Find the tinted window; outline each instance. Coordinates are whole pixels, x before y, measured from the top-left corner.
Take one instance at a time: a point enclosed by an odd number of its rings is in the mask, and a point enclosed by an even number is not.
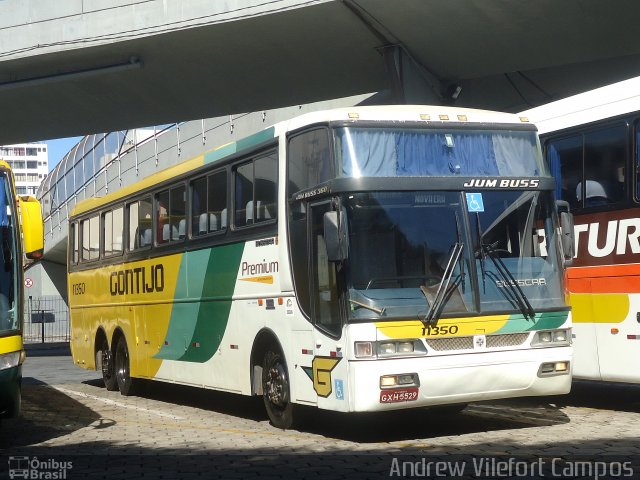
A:
[[[274,152],[237,167],[235,173],[235,225],[240,227],[275,219],[277,211],[276,204],[277,158]]]
[[[157,231],[157,243],[160,244],[177,241],[185,238],[186,234],[185,203],[185,187],[183,185],[161,192],[156,195]]]
[[[552,174],[557,180],[557,196],[569,202],[572,208],[595,207],[618,203],[626,198],[626,126],[618,125],[548,142],[547,154]]]
[[[289,140],[288,153],[288,166],[289,194],[302,190],[326,181],[333,177],[328,129],[316,129],[293,137]]]

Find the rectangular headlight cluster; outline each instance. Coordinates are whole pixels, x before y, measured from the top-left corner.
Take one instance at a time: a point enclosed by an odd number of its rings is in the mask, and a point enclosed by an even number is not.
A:
[[[18,366],[21,362],[22,358],[22,352],[18,351],[6,354],[0,355],[0,370],[3,370]]]
[[[367,341],[354,343],[354,349],[356,358],[381,358],[414,355],[423,355],[427,353],[425,346],[420,340],[414,339],[406,340],[388,340],[372,342]]]
[[[549,330],[539,331],[535,334],[531,344],[532,347],[543,347],[568,346],[571,342],[571,329],[559,329],[557,330]]]

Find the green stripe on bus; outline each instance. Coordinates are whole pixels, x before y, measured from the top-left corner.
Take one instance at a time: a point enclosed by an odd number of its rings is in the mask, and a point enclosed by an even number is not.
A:
[[[521,315],[511,315],[509,319],[504,326],[495,333],[511,333],[558,328],[566,322],[568,316],[568,312],[545,312],[536,315],[534,321]]]
[[[196,362],[204,362],[210,359],[218,348],[227,325],[231,306],[231,299],[234,289],[238,270],[244,249],[243,243],[184,253],[178,276],[175,299],[194,298],[205,300],[173,304],[171,318],[164,344],[155,358]]]
[[[196,326],[196,322],[200,301],[184,303],[174,303],[172,308],[170,321],[164,343],[155,358],[164,359],[177,359],[184,355],[187,343],[193,336]],[[204,249],[183,254],[180,265],[174,296],[174,300],[193,298],[199,299],[201,294],[206,276],[206,267],[209,263],[211,249]]]
[[[204,163],[208,164],[242,151],[256,146],[269,140],[274,139],[275,129],[270,127],[255,134],[232,143],[227,144],[204,155]]]
[[[186,352],[179,360],[191,362],[207,362],[219,348],[227,326],[232,303],[231,299],[234,292],[240,264],[246,243],[242,242],[212,249],[206,271],[201,298],[222,297],[226,300],[221,300],[201,303],[197,318],[197,325]]]

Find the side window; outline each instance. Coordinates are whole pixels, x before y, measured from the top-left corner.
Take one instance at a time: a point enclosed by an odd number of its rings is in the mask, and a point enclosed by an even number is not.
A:
[[[104,251],[104,256],[106,257],[122,253],[123,247],[122,237],[123,235],[123,208],[121,207],[112,211],[103,213],[103,217]]]
[[[588,207],[605,205],[622,202],[626,197],[625,187],[626,139],[626,125],[620,125],[584,134],[584,162],[585,166],[584,179],[585,188],[579,187],[577,195],[582,194],[584,207]]]
[[[582,204],[576,195],[577,186],[582,182],[583,164],[582,158],[583,154],[582,143],[582,136],[578,135],[563,139],[549,142],[547,151],[551,173],[556,178],[556,191],[557,197],[568,202],[572,210]]]
[[[227,175],[226,171],[222,171],[209,176],[208,179],[208,208],[209,232],[225,230],[227,227],[227,209],[226,205],[227,197]]]
[[[235,171],[235,226],[240,227],[276,219],[277,210],[277,155],[274,151],[266,155],[258,157],[251,161],[237,167]]]
[[[208,225],[209,221],[208,217],[207,198],[207,177],[203,177],[192,181],[191,184],[191,211],[192,225],[191,230],[193,238],[208,233],[209,228]]]
[[[191,185],[192,197],[192,236],[199,236],[214,232],[219,232],[225,230],[227,226],[226,189],[227,188],[226,171],[221,171],[208,176],[194,180]]]
[[[103,241],[104,247],[104,257],[113,256],[113,213],[111,211],[103,213],[103,233],[104,237]]]
[[[152,242],[152,207],[150,197],[127,205],[128,215],[128,247],[130,251],[151,246]]]
[[[240,227],[248,225],[253,223],[253,163],[251,162],[240,166],[236,169],[235,176],[235,226]]]
[[[547,152],[551,173],[557,179],[557,196],[569,202],[571,208],[586,208],[603,206],[622,202],[627,198],[626,189],[626,125],[617,125],[549,142]]]
[[[123,249],[123,242],[124,220],[124,214],[123,207],[118,207],[113,212],[113,232],[112,243],[113,253],[116,254],[122,253]]]
[[[71,224],[71,249],[70,247],[71,253],[71,264],[77,264],[79,260],[79,235],[78,224],[75,222]]]
[[[185,187],[182,185],[161,192],[156,195],[156,203],[157,225],[156,236],[158,244],[164,244],[184,239],[186,237],[185,198]]]
[[[331,159],[329,136],[329,129],[321,128],[302,133],[289,139],[287,156],[288,168],[288,195],[324,182],[334,177]]]
[[[341,321],[335,263],[329,261],[324,236],[324,213],[329,210],[329,204],[325,203],[311,208],[311,233],[312,259],[311,266],[314,294],[314,323],[320,328],[335,336],[340,336],[342,326]]]
[[[99,246],[100,240],[99,231],[100,233],[99,224],[99,216],[95,215],[89,219],[81,221],[82,237],[82,260],[87,261],[94,260],[99,258]]]

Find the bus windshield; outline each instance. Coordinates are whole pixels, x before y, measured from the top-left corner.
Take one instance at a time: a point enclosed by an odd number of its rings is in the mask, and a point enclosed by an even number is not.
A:
[[[339,176],[350,177],[442,176],[460,175],[465,176],[539,176],[547,174],[541,154],[538,138],[534,130],[501,129],[497,130],[479,130],[455,128],[447,129],[368,128],[343,127],[335,130],[336,152]]]
[[[563,307],[559,259],[551,213],[551,192],[493,191],[482,193],[483,211],[470,212],[468,194],[461,192],[425,191],[419,192],[385,192],[350,194],[343,201],[348,219],[349,257],[347,272],[351,319],[378,318],[426,317],[440,287],[450,287],[450,293],[444,301],[439,314],[446,316],[466,316],[479,313],[521,313],[526,316],[532,315],[532,310]],[[452,263],[453,272],[445,276],[448,263]]]
[[[15,331],[20,329],[21,324],[20,320],[16,314],[15,304],[16,296],[16,279],[17,259],[13,258],[16,251],[16,242],[12,211],[12,203],[10,199],[10,185],[6,174],[2,172],[0,175],[0,335],[10,331]]]

